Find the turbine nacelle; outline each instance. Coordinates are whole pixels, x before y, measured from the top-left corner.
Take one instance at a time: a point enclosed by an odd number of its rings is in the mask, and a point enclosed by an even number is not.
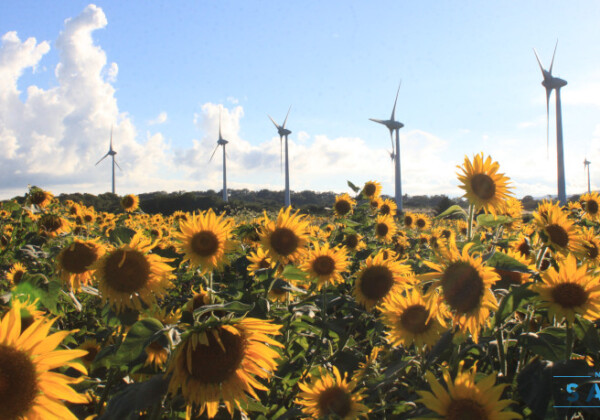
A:
[[[217,141],[218,145],[223,145],[223,146],[229,143],[230,142],[224,139],[220,139]]]
[[[543,81],[541,83],[547,90],[558,89],[559,89],[567,85],[567,81],[563,80],[563,79],[549,75],[551,76],[548,78],[545,77]]]

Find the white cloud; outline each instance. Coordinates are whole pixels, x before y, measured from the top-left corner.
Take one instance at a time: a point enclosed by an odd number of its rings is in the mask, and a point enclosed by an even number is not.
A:
[[[148,122],[149,125],[157,125],[162,124],[166,122],[168,118],[167,113],[164,111],[160,113],[156,118],[149,121]]]

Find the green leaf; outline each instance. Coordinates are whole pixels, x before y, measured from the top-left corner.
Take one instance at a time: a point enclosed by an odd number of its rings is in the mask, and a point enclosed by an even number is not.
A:
[[[247,304],[237,301],[233,302],[229,302],[220,304],[206,305],[200,307],[194,311],[194,317],[196,318],[201,315],[208,312],[221,311],[227,312],[231,313],[244,314],[250,311],[254,308],[254,304]]]
[[[508,294],[504,296],[499,305],[498,311],[496,312],[495,319],[495,326],[500,327],[506,319],[512,315],[527,299],[536,296],[536,293],[529,289],[529,283],[527,283],[511,290]]]
[[[500,225],[510,223],[514,221],[514,219],[508,216],[498,215],[486,214],[482,214],[476,217],[477,223],[479,226],[488,227],[494,228]]]
[[[133,236],[136,234],[135,230],[126,227],[120,226],[110,232],[109,239],[111,243],[118,244],[128,244]]]
[[[307,274],[303,271],[296,267],[292,265],[287,265],[284,269],[281,275],[281,277],[288,280],[292,280],[305,281],[307,277]]]
[[[451,215],[458,214],[459,214],[465,217],[465,220],[468,216],[464,209],[458,205],[452,205],[440,214],[433,219],[440,219]]]
[[[131,362],[138,358],[142,353],[147,345],[156,339],[159,332],[163,330],[163,324],[159,321],[153,318],[145,318],[133,324],[125,339],[119,348],[115,356],[114,362],[123,364]]]
[[[508,271],[512,271],[525,273],[529,273],[533,272],[527,267],[527,265],[520,262],[514,258],[502,252],[494,252],[486,261],[486,265],[501,269]]]
[[[359,187],[358,187],[350,181],[347,181],[348,186],[356,193],[358,193],[360,189]]]
[[[587,320],[580,318],[576,318],[576,322],[574,325],[574,330],[577,337],[580,340],[586,351],[586,354],[592,354],[600,352],[600,338],[597,330],[591,322]]]
[[[530,351],[543,357],[545,360],[556,361],[564,360],[566,352],[566,332],[565,328],[549,327],[542,330],[538,333],[523,333],[519,338],[519,342],[523,345]]]
[[[164,377],[161,373],[142,383],[135,383],[127,386],[120,392],[112,397],[107,405],[105,413],[97,419],[99,420],[118,419],[129,419],[131,414],[139,415],[139,413],[149,409],[152,405],[160,402],[168,389],[169,379]]]

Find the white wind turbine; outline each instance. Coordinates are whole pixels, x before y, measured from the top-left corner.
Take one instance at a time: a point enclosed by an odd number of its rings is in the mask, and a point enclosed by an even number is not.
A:
[[[562,121],[562,116],[560,94],[560,89],[568,84],[566,81],[560,78],[552,76],[552,69],[558,41],[557,40],[549,70],[544,69],[534,48],[535,55],[543,75],[543,79],[542,84],[546,91],[547,115],[547,143],[549,139],[548,129],[549,125],[549,102],[552,90],[556,90],[556,102],[557,160],[557,170],[558,198],[561,205],[566,205],[567,200],[566,197],[565,176],[564,159],[563,140]]]
[[[588,158],[584,158],[584,163],[583,161],[584,167],[584,172],[587,168],[587,177],[588,189],[588,193],[591,193],[590,176],[590,171],[589,166],[591,162],[586,159]]]
[[[401,173],[400,164],[400,155],[399,132],[400,128],[404,127],[404,124],[395,120],[395,112],[400,86],[399,86],[390,119],[388,120],[382,120],[370,118],[370,120],[384,125],[389,129],[391,142],[392,142],[392,151],[390,152],[390,156],[395,165],[395,201],[400,212],[403,210],[402,201]],[[394,146],[393,135],[395,131],[395,144]]]
[[[281,154],[281,148],[282,140],[285,136],[285,185],[284,206],[287,207],[291,205],[290,193],[289,180],[289,174],[288,135],[291,134],[290,130],[285,128],[288,116],[291,109],[291,105],[289,108],[282,126],[279,126],[269,114],[268,117],[273,123],[277,129],[280,137],[280,156]]]
[[[214,150],[209,160],[209,163],[214,156],[219,146],[223,146],[223,201],[228,202],[228,197],[226,179],[226,144],[228,144],[228,141],[222,138],[221,125],[221,111],[219,117],[219,138],[217,142],[217,145]]]
[[[122,169],[121,168],[115,160],[114,156],[118,153],[117,152],[113,150],[112,137],[113,139],[113,129],[111,126],[111,130],[110,143],[109,150],[106,155],[105,155],[94,165],[97,165],[103,160],[107,157],[110,156],[112,157],[112,193],[115,194],[115,164],[121,171]]]

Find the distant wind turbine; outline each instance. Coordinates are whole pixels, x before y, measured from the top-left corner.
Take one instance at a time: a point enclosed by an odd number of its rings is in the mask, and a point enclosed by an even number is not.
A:
[[[584,172],[587,168],[587,175],[588,189],[588,193],[591,193],[590,178],[590,171],[589,166],[591,162],[586,159],[588,158],[585,158],[583,163],[584,165]]]
[[[118,153],[117,152],[113,150],[113,146],[112,142],[113,136],[113,129],[111,126],[111,130],[110,143],[109,150],[106,155],[105,155],[94,165],[97,165],[103,160],[107,157],[110,156],[112,157],[112,193],[115,194],[115,164],[121,171],[122,169],[121,168],[115,160],[114,156]]]
[[[395,120],[395,112],[400,86],[399,85],[390,120],[382,120],[370,118],[370,120],[384,125],[389,129],[391,142],[392,142],[392,152],[390,152],[390,156],[395,164],[395,201],[399,211],[402,211],[402,193],[401,182],[400,159],[400,155],[399,132],[400,128],[404,127],[404,124]],[[395,144],[394,146],[393,135],[395,131]]]
[[[290,193],[289,182],[289,166],[288,143],[288,135],[292,133],[290,130],[285,128],[286,124],[291,109],[291,105],[289,108],[282,126],[279,126],[269,114],[268,117],[273,123],[277,129],[280,137],[280,148],[282,143],[283,138],[285,137],[285,191],[284,202],[285,208],[291,205]],[[280,153],[281,156],[281,150]]]
[[[227,188],[226,179],[226,144],[228,144],[228,141],[222,138],[221,127],[221,112],[219,115],[219,138],[217,142],[217,145],[214,150],[209,160],[209,163],[214,156],[219,146],[223,146],[223,201],[227,202],[228,200]]]
[[[552,72],[554,59],[558,42],[557,40],[549,70],[544,69],[535,49],[533,50],[543,75],[543,79],[542,84],[546,91],[547,117],[547,144],[549,140],[549,103],[552,90],[556,90],[556,110],[557,142],[557,152],[558,198],[561,205],[566,205],[566,193],[565,180],[564,157],[563,142],[562,119],[560,89],[568,84],[566,81],[557,77],[552,76]]]

